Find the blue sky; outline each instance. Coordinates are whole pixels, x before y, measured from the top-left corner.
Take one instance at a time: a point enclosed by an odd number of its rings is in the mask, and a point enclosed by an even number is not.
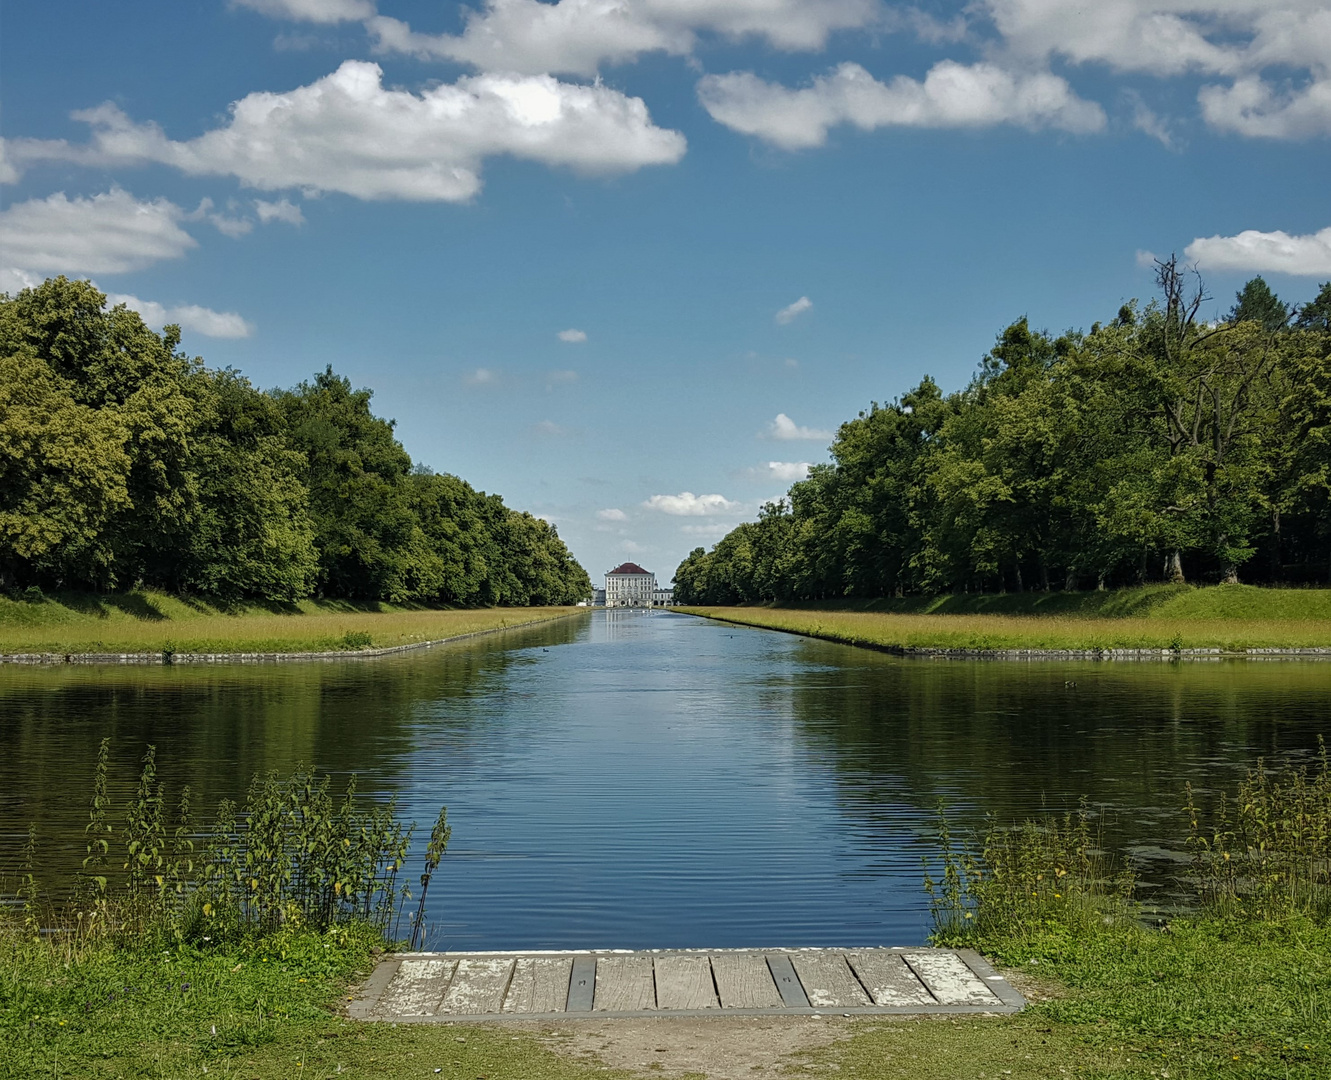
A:
[[[3,149],[0,165],[0,289],[14,290],[56,272],[88,277],[154,323],[182,322],[186,349],[265,386],[289,386],[328,364],[374,393],[412,457],[551,519],[593,577],[629,558],[667,578],[691,547],[709,544],[821,459],[836,426],[873,400],[892,400],[930,372],[946,390],[962,386],[999,329],[1020,315],[1049,330],[1086,326],[1152,290],[1150,255],[1177,252],[1198,263],[1221,314],[1245,279],[1261,272],[1286,301],[1304,302],[1331,276],[1331,0],[1003,0],[907,5],[863,0],[479,0],[475,7],[410,0],[138,0],[134,3],[7,4],[0,47]]]

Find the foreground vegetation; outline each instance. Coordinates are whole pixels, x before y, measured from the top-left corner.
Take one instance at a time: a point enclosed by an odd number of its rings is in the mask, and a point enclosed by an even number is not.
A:
[[[159,652],[319,652],[393,647],[548,621],[583,610],[575,607],[538,607],[443,610],[378,603],[306,600],[286,605],[231,604],[223,606],[147,590],[121,594],[60,593],[50,597],[15,600],[0,596],[0,653]]]
[[[947,395],[928,377],[893,403],[873,405],[839,427],[830,449],[833,463],[815,466],[781,501],[764,506],[757,521],[739,525],[708,551],[697,547],[675,571],[675,600],[687,604],[726,604],[962,593],[1078,590],[1166,581],[1325,583],[1331,573],[1331,282],[1294,315],[1259,278],[1247,284],[1227,318],[1215,324],[1198,317],[1207,299],[1200,283],[1173,259],[1158,265],[1159,300],[1143,308],[1132,301],[1106,323],[1054,337],[1019,320],[1004,330],[967,388]]]
[[[1331,647],[1331,589],[1263,589],[1235,584],[1198,588],[1182,585],[1144,587],[1102,592],[885,598],[868,601],[828,601],[780,606],[706,607],[680,606],[677,610],[733,623],[780,630],[853,645],[887,649],[1219,649]]]
[[[209,838],[196,853],[184,847],[148,759],[136,794],[123,809],[107,803],[105,773],[97,772],[87,833],[86,887],[64,914],[71,933],[37,936],[40,890],[35,870],[25,870],[14,911],[0,926],[0,1077],[381,1077],[588,1079],[612,1075],[597,1065],[562,1056],[524,1028],[350,1023],[339,1015],[351,982],[368,972],[401,903],[362,905],[366,894],[385,899],[405,835],[390,809],[337,801],[319,777],[257,778],[243,812],[261,835],[244,840],[223,811],[199,833]],[[954,1080],[957,1076],[1106,1080],[1321,1079],[1331,1066],[1331,777],[1324,752],[1313,769],[1280,775],[1259,771],[1205,811],[1189,791],[1179,797],[1193,807],[1191,880],[1200,905],[1191,916],[1162,922],[1136,903],[1132,875],[1101,851],[1091,811],[1008,826],[993,822],[976,836],[954,837],[943,820],[930,881],[938,943],[977,948],[1009,969],[1034,1002],[1019,1016],[856,1022],[850,1040],[804,1055],[803,1065],[856,1079]],[[425,871],[436,868],[448,838],[442,813],[431,838]],[[341,840],[359,835],[354,858],[343,860]],[[329,886],[346,880],[352,898]]]
[[[370,393],[327,370],[289,390],[259,391],[235,370],[214,370],[178,351],[180,328],[171,325],[159,336],[123,304],[106,310],[106,297],[87,282],[60,278],[0,299],[0,590],[123,589],[147,586],[182,595],[289,602],[311,597],[450,605],[516,606],[575,603],[590,596],[590,580],[548,522],[514,509],[457,478],[414,463],[394,435],[394,422],[372,415]]]

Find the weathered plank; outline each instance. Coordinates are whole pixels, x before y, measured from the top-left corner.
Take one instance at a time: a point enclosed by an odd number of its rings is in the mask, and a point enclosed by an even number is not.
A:
[[[563,1012],[568,998],[572,963],[572,958],[523,957],[517,960],[503,1007],[504,1013],[540,1013]]]
[[[470,1015],[491,1014],[500,1012],[514,962],[508,958],[496,959],[463,959],[459,961],[456,971],[438,1012],[453,1015]]]
[[[571,971],[569,991],[566,1008],[568,1012],[589,1012],[593,1006],[597,961],[595,957],[580,956],[574,958]]]
[[[787,1008],[801,1008],[808,1007],[809,1003],[789,956],[784,954],[768,954],[765,959],[781,998],[783,1006]]]
[[[844,956],[837,952],[820,951],[791,954],[791,959],[810,1004],[815,1007],[862,1007],[870,1004],[869,998],[850,969]]]
[[[711,956],[711,964],[722,1008],[781,1008],[783,1003],[767,963],[760,954],[720,953]]]
[[[654,965],[657,1008],[662,1009],[710,1009],[719,1007],[710,964],[707,955],[690,954],[661,955],[655,958]]]
[[[934,1005],[934,998],[907,964],[900,953],[882,949],[846,953],[846,958],[868,992],[874,1004],[880,1006]]]
[[[651,955],[636,954],[599,957],[596,964],[594,1011],[630,1011],[651,1010],[656,1007],[656,999]]]
[[[999,1005],[999,1000],[992,992],[956,954],[949,951],[939,950],[926,952],[908,952],[903,954],[906,961],[941,1005]]]
[[[385,990],[375,1010],[378,1014],[394,1016],[419,1016],[434,1015],[448,988],[458,962],[454,960],[423,960],[405,959],[401,963],[396,974]]]

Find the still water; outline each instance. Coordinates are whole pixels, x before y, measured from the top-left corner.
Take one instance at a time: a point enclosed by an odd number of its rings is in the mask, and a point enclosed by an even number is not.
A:
[[[929,930],[922,875],[940,799],[958,825],[1070,809],[1083,794],[1103,811],[1108,842],[1132,859],[1162,902],[1177,898],[1184,782],[1211,799],[1258,761],[1292,764],[1311,757],[1331,715],[1331,664],[1311,662],[1143,664],[967,662],[906,660],[775,632],[731,627],[675,613],[601,612],[389,660],[250,668],[0,668],[0,865],[11,869],[28,822],[37,822],[48,858],[77,866],[96,746],[109,735],[123,798],[146,744],[153,742],[169,793],[191,784],[198,809],[241,796],[254,772],[308,765],[341,776],[356,773],[362,794],[397,798],[404,817],[427,831],[441,804],[447,804],[454,839],[429,897],[434,946],[458,949],[913,944]]]

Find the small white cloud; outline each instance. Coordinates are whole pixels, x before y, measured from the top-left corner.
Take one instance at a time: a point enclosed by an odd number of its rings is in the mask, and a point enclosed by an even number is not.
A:
[[[600,521],[623,521],[627,519],[627,516],[623,510],[616,508],[608,508],[597,511],[596,516]]]
[[[804,462],[788,462],[770,461],[767,466],[771,478],[784,481],[796,481],[806,479],[812,463]]]
[[[732,526],[726,523],[716,522],[718,523],[681,525],[679,529],[680,533],[691,537],[713,537],[718,538],[723,536],[731,530]]]
[[[185,331],[192,331],[206,337],[228,339],[246,338],[253,334],[254,326],[235,312],[219,312],[197,305],[181,305],[168,307],[153,301],[145,301],[129,294],[107,294],[107,305],[113,307],[121,303],[138,313],[150,327],[160,330],[165,325],[176,323]]]
[[[557,524],[557,518],[551,515],[545,514],[536,514],[535,517],[539,520],[551,525]]]
[[[1257,138],[1291,139],[1331,134],[1331,78],[1314,79],[1299,90],[1280,94],[1266,81],[1256,76],[1248,76],[1236,80],[1231,86],[1207,85],[1197,93],[1204,119],[1214,128]],[[1331,44],[1331,29],[1326,36]],[[1331,28],[1331,17],[1326,24]]]
[[[369,0],[231,0],[232,6],[250,9],[273,18],[327,24],[368,19],[375,14],[375,5]]]
[[[1313,234],[1291,235],[1283,231],[1266,232],[1246,230],[1234,236],[1216,236],[1195,239],[1185,250],[1185,254],[1202,268],[1212,270],[1234,270],[1246,272],[1272,272],[1319,277],[1331,275],[1331,226]]]
[[[261,223],[266,224],[277,221],[296,226],[302,225],[305,221],[301,208],[284,198],[276,201],[254,200],[255,209]]]
[[[705,76],[698,84],[698,98],[714,120],[739,132],[756,136],[788,151],[824,145],[830,128],[847,123],[866,131],[893,126],[924,128],[986,127],[1008,123],[1032,129],[1051,127],[1080,134],[1103,130],[1107,119],[1099,104],[1079,98],[1064,79],[1047,71],[1009,70],[987,62],[967,66],[947,59],[936,64],[921,82],[900,74],[888,83],[879,82],[859,64],[848,62],[797,90],[770,83],[747,71]]]
[[[117,187],[104,194],[70,199],[62,192],[12,205],[0,213],[0,246],[7,264],[35,274],[111,274],[143,269],[162,260],[177,258],[198,244],[178,223],[187,216],[181,208],[166,200],[140,201]]]
[[[584,330],[570,328],[558,332],[557,336],[560,341],[567,343],[582,343],[588,341],[588,335]]]
[[[539,435],[550,437],[562,437],[569,434],[569,429],[557,424],[549,419],[538,422],[533,426],[533,430]]]
[[[1132,123],[1133,127],[1159,142],[1168,149],[1175,148],[1175,141],[1168,122],[1148,107],[1137,92],[1130,91],[1125,95],[1132,106]]]
[[[1137,265],[1142,268],[1150,269],[1154,267],[1158,260],[1157,256],[1154,252],[1144,249],[1138,249],[1135,255],[1135,260]]]
[[[497,380],[497,375],[493,370],[481,367],[464,376],[464,382],[470,386],[482,386],[492,384]]]
[[[787,414],[781,413],[771,423],[767,433],[768,437],[779,441],[802,440],[830,440],[833,432],[797,425]]]
[[[777,312],[774,318],[779,325],[787,325],[800,315],[813,307],[812,301],[806,296],[802,296],[786,307]]]
[[[575,370],[567,369],[552,371],[546,374],[545,385],[547,391],[553,390],[556,386],[573,384],[577,382],[579,377]]]
[[[629,539],[622,540],[619,546],[621,550],[629,554],[640,554],[653,549]]]
[[[733,502],[718,494],[698,495],[687,491],[674,495],[654,495],[644,502],[644,506],[672,516],[709,516],[732,512],[739,508],[741,504]]]
[[[784,361],[784,366],[789,369],[795,369],[799,367],[799,361],[794,358],[786,358]]]

